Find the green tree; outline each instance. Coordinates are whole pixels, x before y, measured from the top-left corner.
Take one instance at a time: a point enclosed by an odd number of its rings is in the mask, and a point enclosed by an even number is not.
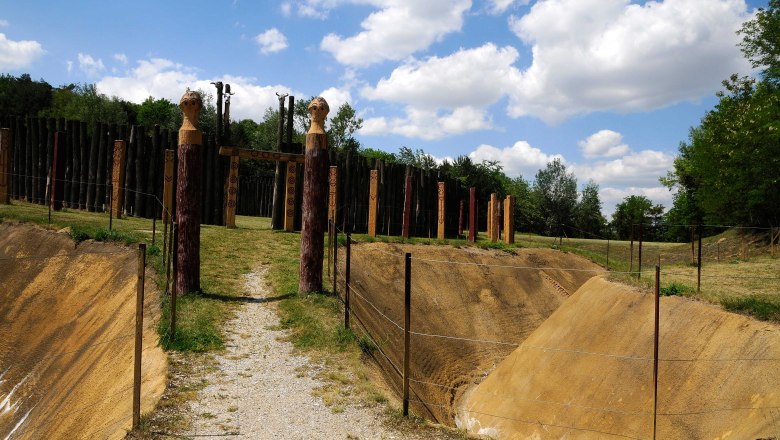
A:
[[[640,224],[644,224],[648,232],[645,236],[647,240],[651,239],[651,235],[653,220],[658,221],[664,209],[662,205],[654,205],[647,197],[638,195],[629,195],[622,202],[616,205],[616,209],[612,216],[611,227],[616,234],[618,239],[625,240],[631,238],[633,229],[634,238],[638,238]]]
[[[343,103],[337,110],[334,117],[329,118],[330,122],[328,130],[330,146],[329,147],[333,148],[337,151],[346,151],[348,150],[355,151],[359,150],[360,146],[359,142],[353,137],[354,133],[362,127],[363,122],[362,118],[357,117],[355,110],[351,107],[349,103]]]
[[[27,116],[36,116],[41,111],[51,106],[52,98],[52,86],[43,80],[33,81],[29,74],[22,74],[18,78],[7,74],[2,74],[0,77],[0,114],[6,115]]]
[[[576,207],[575,220],[575,226],[579,231],[580,236],[586,238],[591,238],[602,235],[606,224],[606,220],[602,214],[602,204],[599,197],[599,185],[591,180],[587,184],[581,193],[581,197]]]
[[[164,98],[155,99],[151,96],[138,106],[136,117],[137,123],[148,127],[152,127],[158,124],[162,129],[177,130],[181,125],[183,117],[179,106]]]
[[[538,198],[539,210],[544,225],[543,230],[544,234],[553,235],[562,232],[562,225],[574,223],[578,195],[576,178],[572,173],[568,173],[565,166],[557,158],[555,160],[547,164],[546,168],[537,172],[533,188]]]
[[[40,112],[40,116],[62,118],[87,122],[90,128],[96,122],[123,124],[133,124],[137,123],[136,117],[138,105],[120,99],[116,97],[109,97],[98,92],[95,84],[70,84],[53,90],[51,107]]]
[[[759,8],[754,18],[744,23],[741,29],[738,33],[742,35],[742,41],[740,47],[743,53],[750,62],[754,68],[761,68],[765,80],[775,83],[780,82],[780,0],[769,0],[767,9]]]

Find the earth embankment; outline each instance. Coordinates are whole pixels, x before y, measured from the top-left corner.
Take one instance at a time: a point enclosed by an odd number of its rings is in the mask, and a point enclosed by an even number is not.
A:
[[[537,329],[480,384],[466,395],[458,412],[458,424],[474,433],[486,434],[499,439],[620,438],[653,439],[653,378],[654,298],[629,287],[597,277],[587,282]],[[724,311],[714,306],[678,297],[662,297],[660,306],[657,439],[760,439],[779,438],[780,426],[780,326]]]
[[[399,396],[402,382],[399,371],[403,364],[404,282],[404,253],[412,252],[410,397],[412,411],[448,424],[454,421],[454,407],[466,389],[480,382],[496,365],[541,324],[572,294],[591,277],[602,271],[601,267],[579,256],[547,249],[518,249],[513,253],[469,247],[460,247],[367,243],[352,246],[351,271],[351,302],[353,327],[366,329],[378,347],[374,352],[390,388]],[[343,297],[344,252],[339,253],[339,292]],[[363,330],[355,330],[360,337]]]
[[[67,234],[54,232],[28,225],[0,223],[0,386],[0,439],[36,439],[123,438],[131,426],[137,265],[137,250],[117,245],[87,241],[76,246]],[[167,365],[165,353],[159,348],[155,324],[159,315],[159,298],[154,284],[147,275],[144,325],[141,403],[142,413],[151,411],[164,390]]]

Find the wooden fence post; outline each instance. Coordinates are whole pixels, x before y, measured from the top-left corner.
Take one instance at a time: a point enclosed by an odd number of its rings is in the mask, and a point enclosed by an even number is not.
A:
[[[226,228],[236,228],[235,221],[238,189],[239,157],[237,154],[230,157],[229,168],[228,182],[227,197],[225,213],[225,219],[224,219]]]
[[[492,226],[493,228],[493,212],[495,196],[495,193],[491,193],[490,198],[488,202],[487,209],[487,219],[486,232],[488,240],[492,241],[493,239]]]
[[[0,131],[0,204],[10,204],[10,183],[12,175],[12,168],[13,158],[11,148],[12,150],[12,131],[7,128],[2,128]]]
[[[184,116],[183,122],[178,134],[178,164],[176,194],[176,218],[178,234],[175,251],[176,255],[175,273],[176,285],[176,294],[183,294],[200,291],[199,277],[200,273],[200,249],[201,199],[200,195],[202,166],[202,134],[196,125],[202,106],[202,99],[199,93],[187,90],[183,95],[179,105],[183,112]]]
[[[64,194],[64,184],[66,163],[65,146],[65,133],[61,131],[56,131],[54,141],[53,157],[51,165],[51,170],[50,209],[56,211],[61,211],[63,206]]]
[[[515,217],[514,213],[515,203],[515,197],[508,194],[504,202],[504,240],[506,244],[514,244],[515,240]]]
[[[351,288],[350,284],[351,272],[351,234],[348,232],[346,235],[346,245],[345,278],[345,294],[344,298],[345,310],[344,321],[345,329],[350,329],[350,294]]]
[[[299,292],[322,292],[323,255],[324,249],[324,221],[326,216],[325,205],[327,194],[328,164],[328,138],[324,128],[324,122],[330,109],[327,103],[321,96],[313,99],[307,108],[312,116],[312,124],[306,136],[306,144],[304,162],[304,170],[301,233],[300,269]],[[298,164],[292,162],[294,170]],[[292,200],[296,196],[293,191]]]
[[[292,161],[286,163],[286,176],[285,195],[284,226],[284,230],[288,232],[294,232],[294,226],[295,202],[297,174],[297,163]]]
[[[138,257],[137,280],[136,322],[135,331],[134,381],[133,392],[133,429],[139,425],[140,421],[141,391],[141,375],[143,336],[143,316],[144,294],[145,269],[146,261],[146,244],[142,242],[139,246]]]
[[[404,347],[403,370],[403,415],[408,417],[409,399],[409,378],[410,356],[410,321],[411,299],[411,253],[405,253],[405,282],[404,319]]]
[[[376,237],[377,216],[378,200],[378,170],[370,170],[369,189],[368,225],[368,235],[371,237]]]
[[[437,236],[438,240],[444,240],[445,238],[446,201],[446,191],[445,182],[438,182],[438,223]]]
[[[700,224],[698,228],[698,246],[697,269],[697,292],[701,292],[701,281],[702,259],[702,241],[703,225]]]
[[[653,402],[653,439],[656,439],[657,423],[657,413],[658,379],[658,369],[659,335],[660,289],[660,267],[658,264],[655,269],[654,310],[654,355],[653,378],[654,391]]]
[[[115,140],[113,154],[112,176],[111,215],[117,219],[121,218],[122,212],[123,185],[125,172],[125,152],[126,146],[124,140]]]
[[[166,149],[164,155],[164,166],[163,189],[163,198],[162,221],[164,225],[164,230],[163,261],[168,261],[165,259],[167,248],[168,225],[172,216],[173,181],[174,173],[175,151],[173,150]]]
[[[642,258],[643,242],[644,224],[640,223],[639,241],[638,254],[638,270],[637,279],[641,278],[642,266]]]
[[[328,218],[333,221],[334,226],[335,228],[337,215],[338,197],[338,177],[339,171],[337,166],[330,166],[329,173],[329,197],[328,214]]]
[[[405,192],[403,214],[403,219],[402,236],[405,240],[409,238],[411,218],[412,190],[412,177],[411,173],[407,173],[405,180]]]
[[[477,227],[477,221],[476,217],[477,213],[476,192],[476,187],[471,187],[469,191],[470,196],[469,203],[469,235],[468,240],[471,242],[475,242],[477,233],[476,231]]]
[[[462,237],[463,233],[463,221],[464,205],[464,201],[460,199],[459,208],[459,217],[457,235],[459,239]]]

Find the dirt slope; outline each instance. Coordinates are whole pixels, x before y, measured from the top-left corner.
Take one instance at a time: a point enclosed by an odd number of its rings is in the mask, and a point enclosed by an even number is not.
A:
[[[492,373],[465,398],[458,416],[459,425],[501,439],[541,439],[652,438],[653,298],[597,277],[587,282]],[[776,325],[755,321],[747,317],[725,312],[715,307],[677,297],[663,297],[661,303],[658,439],[757,439],[780,438],[780,328]]]
[[[370,243],[353,246],[351,270],[353,321],[367,327],[380,348],[375,354],[384,371],[391,372],[402,369],[403,359],[404,252],[412,252],[412,292],[411,331],[421,334],[411,336],[411,388],[412,410],[444,423],[452,423],[454,419],[453,403],[459,400],[463,390],[479,382],[528,335],[550,316],[564,301],[601,268],[578,256],[547,249],[519,249],[517,255],[495,250],[435,246]],[[386,375],[390,387],[399,395],[402,381],[399,373],[390,373]],[[575,268],[579,271],[565,271],[548,268]],[[344,251],[339,256],[343,275]],[[441,338],[425,335],[440,335],[464,339]],[[489,267],[480,265],[496,265],[505,267]],[[481,341],[507,342],[499,344]],[[342,282],[339,292],[344,293]]]
[[[132,389],[137,265],[137,250],[109,244],[86,242],[74,249],[74,244],[67,234],[48,231],[32,226],[0,223],[0,370],[0,439],[35,439],[122,438],[131,424]],[[143,365],[142,412],[150,411],[165,388],[166,356],[158,347],[153,322],[158,314],[155,288],[147,276]]]

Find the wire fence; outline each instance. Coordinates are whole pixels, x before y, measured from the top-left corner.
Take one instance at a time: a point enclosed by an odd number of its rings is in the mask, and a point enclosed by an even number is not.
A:
[[[142,362],[141,354],[158,346],[150,340],[143,342],[145,245],[139,245],[136,272],[125,270],[127,266],[133,267],[134,253],[126,250],[99,250],[91,248],[78,252],[67,250],[46,236],[37,237],[47,244],[33,253],[8,240],[3,247],[0,262],[5,288],[0,294],[5,304],[0,331],[4,340],[0,345],[0,437],[7,440],[61,437],[78,438],[107,438],[136,425],[140,419],[141,388],[149,380],[142,375]],[[94,258],[113,264],[111,270],[102,265],[99,273],[90,273],[90,268],[99,261]]]
[[[558,273],[561,279],[573,276],[589,277],[612,274],[634,277],[641,273],[637,270],[624,271],[548,265],[498,264],[453,260],[426,256],[416,257],[402,252],[402,246],[372,246],[364,253],[359,242],[348,235],[332,268],[346,313],[351,319],[350,328],[365,340],[364,349],[373,355],[395,393],[418,413],[439,422],[450,423],[456,420],[466,429],[470,419],[481,418],[483,424],[496,419],[560,433],[592,433],[611,438],[645,439],[656,438],[656,423],[660,432],[672,432],[674,426],[690,424],[723,424],[722,420],[740,420],[748,412],[762,416],[765,435],[775,435],[780,429],[778,385],[772,372],[780,365],[780,352],[772,351],[773,343],[750,348],[750,354],[728,355],[732,350],[722,348],[707,356],[695,345],[709,342],[678,341],[665,326],[661,336],[662,354],[653,356],[651,343],[644,353],[629,351],[612,336],[606,338],[614,343],[614,350],[592,350],[587,340],[572,344],[540,344],[509,326],[488,336],[478,328],[491,320],[502,320],[493,310],[474,308],[465,303],[452,305],[453,297],[475,298],[483,295],[479,288],[460,279],[455,267],[479,271],[485,285],[491,285],[493,278],[505,280],[497,271],[513,273],[516,280]],[[503,374],[514,371],[517,361],[525,367],[534,362],[520,359],[536,359],[538,369],[515,374],[527,376],[523,383],[536,390],[541,390],[533,377],[545,377],[548,367],[568,371],[561,380],[583,380],[576,371],[566,370],[565,365],[598,364],[604,371],[586,370],[599,385],[587,395],[567,394],[559,389],[529,396],[506,384],[487,383],[480,385],[502,361],[513,363]],[[718,391],[742,393],[737,397],[713,401],[682,401],[667,392],[674,385],[685,388],[688,380],[700,384],[702,371],[714,374]],[[464,407],[464,394],[478,385],[499,404]],[[452,283],[433,287],[420,279],[434,272],[452,277],[460,288],[446,296],[440,293]],[[415,304],[404,311],[404,287],[403,261],[407,257],[415,267],[410,285]],[[641,329],[654,319],[633,313],[625,317],[614,314],[609,317],[623,321],[616,329],[633,319],[648,320],[636,323]],[[749,381],[732,390],[735,375],[766,379]],[[659,272],[657,287],[664,277],[686,274],[677,270]],[[675,344],[689,348],[690,356],[669,356],[662,353],[685,353],[684,349],[671,349]],[[662,384],[660,397],[653,398],[653,382]],[[638,302],[660,297],[657,289],[654,295],[638,295]],[[777,275],[756,278],[770,282],[780,279]],[[614,399],[622,393],[631,400],[617,403]],[[350,261],[346,264],[344,250],[351,246]],[[411,311],[412,326],[403,316]],[[606,416],[618,421],[602,423]],[[654,402],[660,402],[660,409],[654,410]],[[515,320],[519,315],[505,312]]]

